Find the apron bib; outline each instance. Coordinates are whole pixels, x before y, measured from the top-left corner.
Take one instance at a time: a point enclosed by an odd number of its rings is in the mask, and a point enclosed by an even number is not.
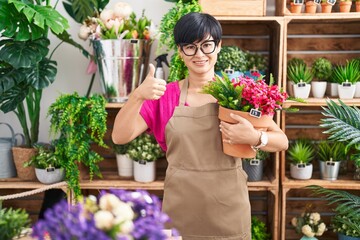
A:
[[[172,226],[179,231],[184,240],[210,239],[243,240],[251,240],[251,215],[247,183],[247,177],[241,166],[241,159],[237,160],[223,153],[218,116],[218,106],[215,102],[198,107],[185,106],[188,84],[189,80],[185,79],[181,90],[179,106],[175,108],[174,114],[166,126],[166,143],[168,148],[166,157],[168,162],[164,187],[163,211],[169,215],[172,221]]]

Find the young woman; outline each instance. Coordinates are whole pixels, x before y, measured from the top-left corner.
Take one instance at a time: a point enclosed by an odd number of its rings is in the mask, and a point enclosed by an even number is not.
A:
[[[235,144],[243,143],[258,147],[265,151],[279,151],[287,149],[288,141],[286,136],[277,125],[273,122],[266,133],[262,133],[254,128],[248,121],[238,116],[232,116],[238,123],[230,124],[218,121],[218,106],[215,99],[210,95],[201,93],[202,87],[214,78],[214,68],[221,45],[222,30],[218,21],[210,15],[202,13],[189,13],[181,18],[175,26],[174,35],[178,50],[189,71],[189,75],[186,79],[167,84],[164,80],[154,78],[154,66],[150,65],[149,73],[144,81],[131,95],[128,101],[119,112],[115,120],[112,136],[114,142],[120,144],[127,143],[146,130],[151,132],[165,151],[168,164],[164,186],[163,210],[170,216],[173,225],[185,239],[216,239],[251,240],[251,216],[247,185],[247,177],[241,166],[241,159],[236,159],[222,153],[221,131],[225,134],[225,141]]]

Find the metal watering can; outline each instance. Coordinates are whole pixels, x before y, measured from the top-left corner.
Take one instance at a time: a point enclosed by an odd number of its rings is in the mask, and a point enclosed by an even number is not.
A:
[[[16,169],[13,160],[11,148],[18,145],[17,137],[18,135],[21,139],[21,142],[18,144],[23,144],[25,140],[23,135],[20,133],[15,134],[13,128],[9,124],[2,122],[0,122],[0,126],[6,126],[9,128],[11,135],[10,137],[4,137],[0,136],[0,178],[8,178],[15,177],[16,175]]]

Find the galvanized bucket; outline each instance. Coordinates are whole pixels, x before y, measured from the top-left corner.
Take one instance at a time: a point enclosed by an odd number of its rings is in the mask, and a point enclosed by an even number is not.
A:
[[[148,66],[151,47],[151,42],[146,40],[134,39],[125,40],[115,39],[109,39],[107,40],[96,40],[92,41],[95,56],[100,75],[101,85],[105,98],[110,102],[125,102],[132,91],[139,86],[146,76]]]
[[[14,163],[11,148],[12,150],[12,147],[17,145],[17,141],[16,136],[21,136],[22,140],[24,143],[24,139],[22,134],[15,134],[13,128],[8,124],[0,121],[0,125],[6,126],[9,128],[11,135],[10,137],[0,137],[0,178],[8,178],[15,177],[16,175],[16,171]]]

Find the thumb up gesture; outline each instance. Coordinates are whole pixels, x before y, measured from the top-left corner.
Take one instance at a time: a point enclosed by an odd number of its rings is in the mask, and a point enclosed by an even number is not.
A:
[[[159,79],[154,77],[155,73],[155,68],[153,64],[149,64],[149,72],[146,77],[145,79],[140,86],[136,90],[138,95],[145,100],[158,100],[164,93],[166,89],[166,81],[162,79]]]

